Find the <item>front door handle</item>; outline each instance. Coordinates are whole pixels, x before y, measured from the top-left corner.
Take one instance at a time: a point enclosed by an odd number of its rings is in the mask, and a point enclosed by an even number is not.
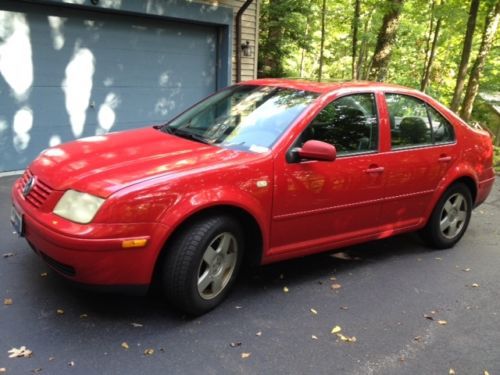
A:
[[[368,169],[364,170],[365,173],[373,174],[377,174],[385,172],[384,171],[384,167],[381,167],[377,165],[370,165]]]
[[[442,154],[441,156],[440,154],[439,160],[438,158],[439,162],[450,162],[452,159],[452,157],[448,155],[444,154]]]

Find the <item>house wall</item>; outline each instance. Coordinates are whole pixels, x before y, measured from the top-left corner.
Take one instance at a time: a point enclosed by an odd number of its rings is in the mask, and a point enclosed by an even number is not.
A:
[[[254,0],[242,15],[242,34],[241,39],[242,43],[249,42],[252,49],[252,56],[247,57],[241,54],[242,62],[241,66],[242,70],[242,74],[241,77],[242,81],[254,79],[257,77],[258,34],[259,28],[259,15],[260,5],[259,0]],[[232,75],[232,82],[236,82],[236,24],[235,20],[237,12],[245,2],[245,0],[218,0],[220,1],[199,0],[198,2],[211,5],[214,7],[220,6],[233,8],[234,17],[233,22]]]

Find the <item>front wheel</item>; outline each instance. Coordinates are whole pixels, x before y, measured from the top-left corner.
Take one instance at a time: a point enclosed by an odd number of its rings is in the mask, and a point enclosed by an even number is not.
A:
[[[228,216],[213,216],[197,220],[180,231],[173,240],[172,244],[165,249],[167,253],[164,260],[162,276],[163,287],[169,301],[180,310],[191,315],[200,315],[214,308],[225,298],[235,279],[240,265],[243,253],[243,245],[241,227],[234,219]]]
[[[472,209],[472,199],[470,191],[466,185],[458,183],[453,185],[445,192],[436,205],[426,226],[421,232],[423,239],[431,246],[438,249],[443,249],[453,247],[461,238],[465,232],[469,223]]]

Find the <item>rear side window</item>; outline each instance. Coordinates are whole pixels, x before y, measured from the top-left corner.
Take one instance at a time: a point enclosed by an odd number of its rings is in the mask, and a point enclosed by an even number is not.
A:
[[[455,139],[453,127],[442,115],[433,108],[429,106],[427,106],[432,125],[433,134],[435,143],[444,143],[453,142]]]
[[[346,96],[340,98],[327,105],[308,126],[301,135],[296,145],[300,147],[308,140],[314,139],[329,143],[336,147],[338,155],[374,151],[378,150],[378,124],[377,113],[374,95],[370,93],[365,94],[358,94]]]
[[[385,94],[386,100],[389,112],[391,131],[391,144],[393,149],[409,147],[431,145],[437,143],[445,143],[454,141],[454,134],[452,125],[440,114],[437,111],[420,100],[409,96],[397,94]]]

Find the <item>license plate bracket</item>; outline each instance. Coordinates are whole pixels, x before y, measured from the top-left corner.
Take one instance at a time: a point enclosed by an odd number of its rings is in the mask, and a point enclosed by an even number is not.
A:
[[[23,215],[17,211],[17,209],[13,206],[12,205],[11,211],[10,220],[13,227],[18,236],[22,237],[24,233],[24,224]]]

